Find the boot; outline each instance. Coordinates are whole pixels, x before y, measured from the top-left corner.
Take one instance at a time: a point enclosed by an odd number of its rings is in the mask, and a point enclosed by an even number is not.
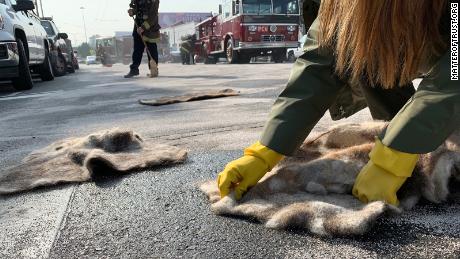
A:
[[[139,70],[135,70],[131,69],[128,74],[125,75],[124,78],[131,78],[135,76],[138,76],[139,74]]]
[[[151,78],[155,78],[159,76],[159,71],[157,63],[153,60],[152,59],[149,63],[150,67],[150,73],[146,75]]]

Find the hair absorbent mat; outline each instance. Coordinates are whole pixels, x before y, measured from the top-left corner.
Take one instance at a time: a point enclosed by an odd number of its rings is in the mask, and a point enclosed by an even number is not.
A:
[[[221,98],[225,97],[238,96],[240,92],[230,89],[223,89],[225,90],[214,91],[214,90],[192,93],[181,96],[164,97],[157,99],[143,99],[139,100],[139,103],[144,105],[157,106],[168,105],[177,103],[197,101],[210,99]]]
[[[398,214],[414,207],[422,197],[433,203],[441,203],[449,198],[459,200],[449,188],[449,181],[460,181],[460,131],[456,132],[441,146],[434,152],[421,156],[413,175],[397,194],[401,202],[400,207],[395,207],[382,202],[374,202],[364,205],[351,195],[352,188],[357,175],[367,162],[369,153],[373,147],[375,138],[387,125],[381,122],[369,122],[370,123],[340,125],[314,138],[308,138],[294,156],[285,159],[244,196],[241,201],[236,201],[231,195],[221,199],[215,179],[200,185],[200,189],[208,196],[211,204],[211,210],[216,214],[254,219],[264,224],[267,228],[280,229],[303,229],[319,236],[363,235],[369,231],[374,223],[381,217],[387,214]]]
[[[184,162],[187,157],[187,152],[177,147],[152,143],[148,141],[144,141],[140,136],[129,130],[113,129],[78,138],[70,138],[55,142],[47,147],[32,153],[24,159],[20,165],[5,169],[0,172],[0,194],[9,194],[28,190],[43,186],[56,185],[60,183],[83,182],[91,180],[101,175],[110,174],[114,176],[149,168],[180,163]]]

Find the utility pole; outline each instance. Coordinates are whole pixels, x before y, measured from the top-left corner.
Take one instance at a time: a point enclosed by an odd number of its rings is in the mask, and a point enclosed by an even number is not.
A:
[[[38,3],[38,0],[34,0],[34,3],[37,11],[37,15],[40,17],[44,17],[43,9],[42,0],[40,0]],[[40,16],[40,12],[41,10],[41,14]]]
[[[84,7],[80,7],[80,9],[82,13],[83,25],[84,25],[85,37],[86,44],[88,44],[88,40],[86,26],[85,20],[84,13],[85,8]]]
[[[42,15],[43,18],[44,16],[43,7],[42,0],[40,0],[40,7]]]
[[[37,0],[34,0],[34,2],[38,15],[39,17],[40,15],[39,8]]]

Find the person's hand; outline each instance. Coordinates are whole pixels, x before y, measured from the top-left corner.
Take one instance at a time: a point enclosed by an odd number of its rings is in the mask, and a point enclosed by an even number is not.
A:
[[[137,32],[139,35],[143,35],[144,31],[145,30],[141,27],[137,27]]]
[[[261,178],[269,171],[269,167],[265,163],[264,161],[256,157],[250,156],[243,156],[241,158],[231,162],[225,167],[224,171],[221,172],[218,177],[218,184],[220,192],[222,197],[229,195],[232,190],[234,190],[236,199],[240,200],[244,194],[250,188],[256,185]]]
[[[383,201],[396,206],[400,205],[397,196],[397,192],[402,186],[407,179],[407,178],[411,176],[417,162],[419,155],[400,152],[392,149],[383,145],[380,140],[377,140],[374,148],[370,154],[370,161],[362,170],[356,179],[353,190],[353,195],[365,204],[374,201]]]
[[[278,163],[283,157],[283,156],[257,142],[245,150],[243,157],[229,163],[225,168],[218,176],[218,185],[221,196],[222,197],[229,195],[232,190],[235,192],[235,198],[239,201],[249,188],[250,188],[256,185],[260,179]]]
[[[397,197],[397,192],[401,187],[407,179],[406,177],[399,177],[390,173],[376,165],[371,161],[362,169],[355,182],[353,190],[353,195],[357,198],[362,202],[367,203],[375,201],[384,201],[390,204],[397,206],[399,205],[399,201]]]
[[[128,12],[129,16],[132,17],[134,16],[134,10],[133,9],[129,9]]]

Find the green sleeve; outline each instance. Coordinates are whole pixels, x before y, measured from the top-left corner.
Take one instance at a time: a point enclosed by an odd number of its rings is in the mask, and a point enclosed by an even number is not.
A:
[[[265,127],[261,140],[262,144],[283,155],[291,155],[303,142],[313,128],[335,100],[339,91],[344,85],[334,74],[333,65],[333,56],[331,51],[319,50],[318,41],[318,33],[319,23],[317,19],[311,27],[308,33],[308,39],[304,47],[305,53],[296,61],[286,88],[280,95],[273,106],[269,119]]]
[[[424,79],[421,83],[415,94],[393,119],[386,131],[382,135],[382,141],[385,145],[397,150],[408,153],[421,154],[431,152],[441,145],[454,131],[460,128],[460,82],[450,80],[450,50],[443,55],[433,71],[432,76]]]

